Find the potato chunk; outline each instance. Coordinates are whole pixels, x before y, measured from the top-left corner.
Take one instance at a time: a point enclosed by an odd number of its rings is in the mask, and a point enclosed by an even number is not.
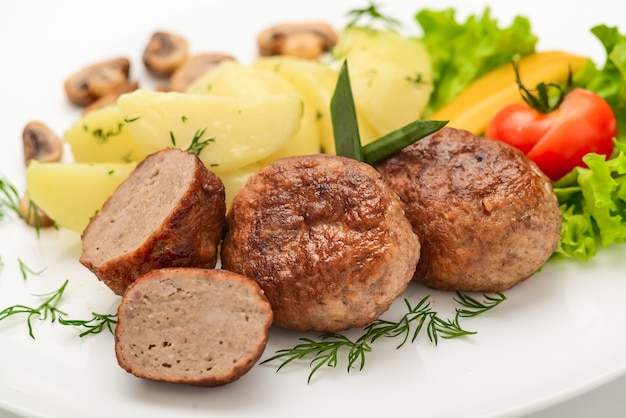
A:
[[[379,137],[420,118],[432,93],[432,62],[426,48],[418,39],[404,36],[392,31],[356,27],[345,29],[340,33],[338,43],[332,53],[340,60],[347,60],[354,99],[358,109],[376,131]]]
[[[126,126],[123,115],[117,105],[111,105],[91,111],[76,121],[71,126],[64,134],[64,138],[70,145],[75,162],[139,162],[148,154],[133,138]]]
[[[112,195],[119,184],[126,179],[135,167],[137,163],[67,163],[63,162],[43,163],[32,161],[26,171],[26,184],[29,198],[60,226],[81,233],[91,219],[100,209],[108,197]]]
[[[191,85],[187,91],[188,93],[213,95],[231,97],[245,97],[278,94],[300,94],[290,82],[271,71],[250,66],[246,66],[231,60],[225,60],[218,65]],[[314,108],[306,97],[301,96],[303,104],[302,114],[299,129],[289,141],[270,156],[263,159],[263,166],[268,165],[278,158],[290,156],[301,155],[316,153],[320,151],[320,141],[316,123],[316,115]]]
[[[259,163],[254,163],[239,169],[226,172],[216,173],[222,181],[224,185],[226,195],[225,197],[227,209],[230,208],[233,198],[249,177],[263,168],[263,166]]]
[[[297,90],[313,106],[320,136],[320,142],[324,152],[328,154],[335,154],[334,136],[330,111],[330,102],[335,89],[338,77],[338,70],[319,62],[283,56],[263,57],[256,60],[252,66],[273,71],[292,83]],[[357,118],[362,144],[366,144],[376,139],[377,135],[361,112],[358,101],[356,104]]]
[[[283,94],[243,97],[228,97],[171,92],[160,92],[138,90],[120,96],[118,104],[126,121],[129,132],[149,153],[172,146],[187,150],[195,139],[197,143],[208,141],[207,145],[198,155],[208,168],[216,172],[235,170],[258,161],[269,156],[287,143],[299,129],[302,112],[302,102],[298,94]]]

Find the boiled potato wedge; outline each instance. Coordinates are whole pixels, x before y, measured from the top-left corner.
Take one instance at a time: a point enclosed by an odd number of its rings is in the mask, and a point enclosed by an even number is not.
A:
[[[361,114],[375,130],[378,137],[385,135],[407,124],[419,119],[428,102],[431,90],[409,78],[405,69],[390,62],[381,61],[376,62],[367,57],[354,57],[348,60],[353,96]]]
[[[314,108],[322,148],[324,153],[335,154],[334,136],[330,111],[330,102],[335,89],[338,77],[338,71],[322,63],[309,60],[283,56],[260,57],[251,64],[256,67],[272,71],[290,81],[300,93]],[[364,145],[378,138],[377,134],[360,112],[359,104],[355,102],[361,142]]]
[[[135,140],[149,152],[155,152],[164,148],[174,146],[188,151],[191,145],[206,142],[206,146],[198,154],[207,167],[216,173],[235,170],[251,164],[269,156],[287,143],[299,129],[302,113],[302,102],[299,94],[281,94],[245,97],[229,97],[171,92],[162,92],[138,90],[120,96],[117,102],[127,123],[128,130]]]
[[[222,181],[224,185],[226,197],[226,205],[229,209],[233,199],[233,198],[238,191],[240,189],[250,176],[259,171],[263,166],[257,162],[241,168],[240,169],[227,172],[216,173]]]
[[[233,97],[243,97],[279,94],[299,94],[292,84],[284,78],[273,72],[264,69],[243,65],[231,60],[225,60],[205,75],[198,79],[188,88],[187,93],[196,94],[204,94]],[[313,107],[306,98],[301,96],[303,104],[303,110],[299,129],[287,143],[271,155],[263,159],[262,166],[269,164],[278,158],[290,156],[318,153],[320,149],[320,142],[316,122],[316,115]]]
[[[357,107],[379,136],[386,134],[420,118],[429,100],[432,90],[432,62],[426,48],[418,39],[405,36],[390,30],[375,30],[370,28],[350,27],[340,32],[337,45],[333,50],[333,55],[340,61],[347,60],[354,99]]]
[[[353,56],[357,56],[362,54],[375,57],[382,61],[392,62],[401,67],[417,70],[425,81],[432,80],[432,64],[430,56],[426,48],[418,38],[403,35],[392,30],[378,30],[367,27],[352,26],[342,30],[339,34],[338,43],[333,49],[333,55],[337,58],[342,60]]]
[[[123,115],[117,105],[111,105],[91,111],[73,123],[69,129],[64,132],[64,139],[70,146],[75,162],[139,162],[149,154],[133,139],[126,126]]]
[[[26,169],[26,188],[30,199],[61,227],[81,233],[95,214],[99,211],[104,203],[113,193],[120,183],[124,181],[135,167],[137,163],[71,163],[67,162],[49,163],[41,163],[33,160]]]

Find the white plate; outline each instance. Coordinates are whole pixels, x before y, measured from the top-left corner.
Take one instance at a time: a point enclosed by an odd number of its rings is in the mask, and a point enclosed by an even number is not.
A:
[[[28,417],[107,417],[114,416],[189,417],[300,416],[337,415],[372,417],[421,414],[428,417],[505,416],[529,413],[578,395],[626,373],[626,315],[622,304],[626,291],[624,245],[603,249],[591,262],[551,262],[535,277],[507,292],[508,301],[489,314],[463,322],[466,327],[479,333],[467,338],[441,341],[436,347],[423,337],[416,343],[396,350],[393,341],[377,342],[363,370],[346,373],[345,365],[319,372],[308,386],[306,381],[309,370],[306,364],[293,365],[276,374],[276,364],[258,366],[238,381],[222,388],[202,389],[149,382],[132,377],[116,365],[111,334],[78,338],[76,329],[43,323],[35,323],[36,340],[29,339],[23,319],[0,322],[0,408]],[[255,35],[268,24],[285,21],[322,19],[340,26],[348,9],[368,5],[365,1],[284,2],[280,1],[134,2],[118,0],[86,5],[82,2],[0,2],[0,54],[1,141],[0,170],[23,191],[24,185],[20,132],[27,121],[39,118],[60,133],[80,114],[66,103],[61,82],[73,71],[99,59],[124,53],[133,59],[135,77],[146,78],[140,63],[141,49],[154,29],[171,29],[187,36],[195,52],[218,51],[233,53],[244,63],[256,55]],[[81,248],[78,235],[68,231],[44,231],[39,239],[17,220],[0,222],[0,309],[17,303],[34,304],[35,295],[57,289],[67,278],[70,282],[61,307],[73,317],[85,317],[92,312],[113,312],[119,300],[76,261]],[[533,0],[524,2],[493,2],[492,13],[506,23],[516,14],[530,15],[542,50],[557,47],[603,59],[603,49],[588,31],[596,23],[617,24],[624,5],[616,1],[573,2],[563,3]],[[461,17],[471,12],[481,13],[484,1],[430,1],[410,2],[395,0],[382,7],[385,12],[410,24],[417,7],[457,6]],[[405,296],[415,301],[430,292],[433,307],[449,315],[452,296],[411,285]],[[265,356],[297,343],[298,334],[273,329]],[[46,268],[44,274],[21,279],[18,257],[34,270]],[[403,308],[400,300],[387,315],[394,318]]]

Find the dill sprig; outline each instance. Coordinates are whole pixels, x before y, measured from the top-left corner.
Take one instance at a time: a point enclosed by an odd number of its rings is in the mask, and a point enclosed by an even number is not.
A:
[[[397,350],[408,342],[414,343],[421,331],[425,329],[428,339],[436,345],[440,338],[449,339],[477,333],[463,329],[460,324],[460,318],[475,317],[494,308],[506,299],[505,295],[499,292],[492,295],[483,294],[485,300],[481,301],[457,292],[457,298],[453,299],[463,307],[455,309],[455,315],[453,319],[443,319],[430,307],[429,296],[424,297],[413,307],[408,300],[404,300],[407,311],[397,322],[382,319],[378,319],[362,329],[362,334],[354,341],[340,333],[323,333],[316,339],[300,338],[301,343],[292,348],[278,350],[275,355],[263,361],[262,365],[279,359],[283,362],[277,368],[277,372],[285,366],[297,360],[313,357],[310,363],[311,371],[306,382],[310,382],[314,374],[324,366],[334,368],[338,365],[340,354],[347,352],[347,372],[357,367],[360,371],[364,368],[366,353],[372,351],[372,343],[381,338],[401,338]]]
[[[478,316],[494,308],[506,298],[502,293],[498,292],[493,295],[487,294],[482,294],[485,300],[479,301],[467,295],[457,292],[458,299],[454,298],[455,301],[465,307],[465,309],[461,308],[457,308],[456,312],[456,316],[465,318]]]
[[[54,323],[59,316],[66,313],[58,309],[58,305],[68,284],[67,279],[60,288],[54,292],[37,296],[48,297],[40,305],[35,308],[19,304],[8,307],[1,311],[0,312],[0,321],[9,317],[22,314],[26,315],[27,321],[26,319],[30,337],[35,340],[32,323],[33,319],[46,320],[49,318]]]
[[[379,22],[383,24],[383,26],[389,29],[395,29],[401,26],[401,23],[396,19],[385,15],[380,12],[378,6],[371,1],[368,7],[360,9],[353,9],[345,15],[350,19],[347,24],[347,28],[353,27],[358,25],[362,19],[366,19],[370,20],[369,27],[375,22]]]
[[[7,215],[6,209],[16,214],[18,218],[22,219],[36,229],[38,238],[42,224],[42,220],[38,209],[32,200],[28,197],[28,208],[25,214],[20,211],[20,198],[17,188],[7,179],[0,174],[0,221]]]
[[[200,140],[205,133],[207,128],[196,130],[190,144],[185,151],[199,155],[206,146],[211,142],[215,142],[215,138],[211,137],[201,141]],[[177,146],[176,139],[173,131],[170,131],[170,140],[173,146]]]
[[[194,154],[199,155],[202,151],[210,142],[214,142],[215,138],[211,137],[201,141],[200,140],[206,131],[206,127],[204,129],[196,131],[189,146],[186,151]]]
[[[18,211],[18,214],[27,224],[32,225],[35,229],[38,238],[40,235],[40,231],[42,227],[42,218],[39,209],[30,197],[28,197],[28,207],[26,215]]]
[[[46,297],[44,301],[36,307],[30,307],[25,305],[19,304],[8,307],[0,311],[0,321],[10,317],[21,315],[25,315],[29,334],[32,339],[35,339],[33,328],[33,321],[37,319],[44,321],[49,319],[52,323],[57,322],[62,325],[69,326],[75,326],[85,328],[79,335],[81,337],[91,334],[97,334],[107,329],[114,334],[114,326],[117,321],[117,314],[104,314],[92,313],[92,318],[86,320],[74,319],[66,319],[67,313],[59,309],[58,306],[63,296],[69,282],[67,279],[58,290],[53,292],[35,296]]]
[[[97,334],[101,332],[106,328],[114,335],[114,327],[117,322],[117,314],[101,314],[92,312],[92,318],[87,320],[67,319],[59,316],[59,323],[63,325],[81,327],[87,329],[78,335],[82,337],[91,334]]]
[[[5,209],[14,212],[20,218],[19,203],[20,199],[19,194],[16,187],[0,174],[0,221],[6,214]]]
[[[98,142],[102,143],[106,143],[110,137],[114,137],[120,135],[121,135],[124,126],[124,122],[119,122],[115,129],[111,129],[105,130],[101,128],[97,128],[92,130],[91,134]],[[88,131],[89,129],[85,124],[83,127],[85,131]]]
[[[29,273],[30,274],[37,275],[42,274],[45,270],[45,268],[42,269],[38,271],[33,270],[33,269],[26,265],[26,264],[21,258],[17,258],[20,270],[20,271],[24,280],[26,280]]]

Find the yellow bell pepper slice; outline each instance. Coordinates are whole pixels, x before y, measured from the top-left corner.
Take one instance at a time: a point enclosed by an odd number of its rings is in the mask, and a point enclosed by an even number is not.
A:
[[[467,130],[477,135],[483,134],[488,124],[498,111],[510,104],[522,101],[518,86],[514,69],[510,62],[488,73],[475,81],[455,99],[428,117],[433,120],[449,120],[448,126]],[[574,73],[586,65],[590,58],[559,51],[546,51],[534,53],[519,59],[518,66],[521,80],[527,87],[532,88],[541,82],[550,83],[562,83],[566,81],[570,71]]]

